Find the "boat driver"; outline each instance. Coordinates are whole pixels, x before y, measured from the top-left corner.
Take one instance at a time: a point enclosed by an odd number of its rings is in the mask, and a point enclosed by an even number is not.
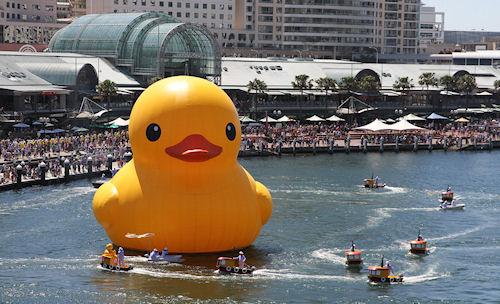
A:
[[[168,255],[168,248],[166,247],[164,248],[163,249],[161,254],[161,258],[163,259],[166,259]]]
[[[156,248],[150,253],[149,257],[149,261],[150,260],[155,262],[159,260],[160,256],[158,251]]]
[[[355,241],[351,241],[351,251],[354,252],[356,247],[355,243],[353,242]]]
[[[238,260],[238,264],[240,269],[245,268],[246,257],[245,256],[243,252],[241,251],[240,250],[239,255],[240,256],[232,258],[235,260]]]
[[[386,266],[389,270],[389,274],[394,274],[393,267],[388,260],[386,263]]]
[[[379,181],[379,176],[376,176],[375,179],[375,186],[378,187]]]
[[[125,259],[124,250],[122,247],[119,247],[118,252],[118,264],[121,268],[122,267],[125,265],[124,257]]]

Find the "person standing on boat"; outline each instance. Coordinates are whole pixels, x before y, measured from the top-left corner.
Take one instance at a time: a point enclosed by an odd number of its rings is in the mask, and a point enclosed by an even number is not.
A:
[[[149,261],[150,260],[154,262],[158,261],[160,257],[158,250],[156,248],[150,253],[149,257]]]
[[[390,261],[387,261],[386,264],[386,266],[389,270],[389,274],[394,274],[394,270],[392,264],[391,266]]]
[[[166,259],[168,255],[168,249],[166,246],[162,251],[161,255],[161,259]]]
[[[246,268],[245,267],[246,258],[243,252],[241,250],[238,257],[235,257],[232,259],[237,260],[238,260],[238,265],[240,269]]]
[[[355,243],[352,241],[351,242],[351,251],[354,252],[356,247]]]
[[[121,247],[119,247],[118,252],[118,265],[121,267],[125,266],[125,264],[124,257],[125,257],[124,253],[124,249]]]
[[[375,179],[375,187],[378,187],[379,180],[379,176],[376,176]]]

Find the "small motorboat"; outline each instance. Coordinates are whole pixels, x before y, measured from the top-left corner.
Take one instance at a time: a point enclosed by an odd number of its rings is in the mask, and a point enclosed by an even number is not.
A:
[[[156,260],[153,260],[149,258],[149,254],[145,254],[144,256],[149,260],[146,261],[154,263],[180,263],[184,262],[182,255],[168,255],[160,257]]]
[[[109,181],[111,179],[107,178],[106,177],[105,175],[104,172],[99,180],[96,180],[92,181],[92,183],[93,187],[97,189],[98,188],[103,184]]]
[[[430,252],[427,246],[427,241],[421,236],[421,232],[419,228],[417,239],[413,240],[410,241],[410,253],[418,255],[426,255]]]
[[[380,266],[368,266],[368,279],[370,283],[379,283],[386,284],[403,283],[403,274],[391,275],[392,270],[392,266],[388,263],[384,266],[384,256],[382,259]]]
[[[245,265],[245,267],[241,268],[237,267],[236,260],[230,257],[219,257],[217,261],[216,267],[221,274],[251,274],[256,270],[256,266],[251,266]]]
[[[375,189],[379,188],[383,188],[387,185],[384,183],[380,183],[379,184],[378,179],[370,178],[369,179],[365,179],[363,180],[363,184],[365,188]]]
[[[353,241],[351,241],[351,247],[350,249],[345,251],[346,260],[345,262],[347,267],[357,268],[362,267],[363,262],[362,257],[362,251],[356,249],[356,247]]]
[[[440,205],[440,210],[463,210],[465,206],[465,204],[459,203],[455,200],[454,200],[450,202],[442,202]]]
[[[129,271],[133,269],[133,266],[127,264],[123,262],[120,264],[117,256],[112,244],[107,244],[106,249],[100,257],[100,266],[105,269],[107,270],[118,271],[122,271],[124,272]]]

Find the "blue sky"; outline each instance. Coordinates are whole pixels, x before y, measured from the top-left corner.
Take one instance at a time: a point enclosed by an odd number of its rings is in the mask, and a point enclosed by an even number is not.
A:
[[[500,0],[423,0],[421,1],[429,6],[435,6],[438,11],[445,12],[445,30],[479,30],[483,29],[486,31],[500,31]]]

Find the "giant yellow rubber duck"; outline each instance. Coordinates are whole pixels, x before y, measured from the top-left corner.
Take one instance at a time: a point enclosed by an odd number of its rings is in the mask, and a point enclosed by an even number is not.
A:
[[[262,226],[271,218],[272,200],[268,189],[252,177],[237,161],[241,138],[241,130],[237,112],[231,100],[226,93],[214,84],[204,79],[187,76],[177,76],[158,81],[145,90],[135,103],[130,116],[129,133],[133,157],[111,180],[100,187],[94,196],[93,205],[94,214],[114,244],[131,249],[145,250],[168,247],[171,252],[186,253],[217,252],[247,247],[256,239]]]

